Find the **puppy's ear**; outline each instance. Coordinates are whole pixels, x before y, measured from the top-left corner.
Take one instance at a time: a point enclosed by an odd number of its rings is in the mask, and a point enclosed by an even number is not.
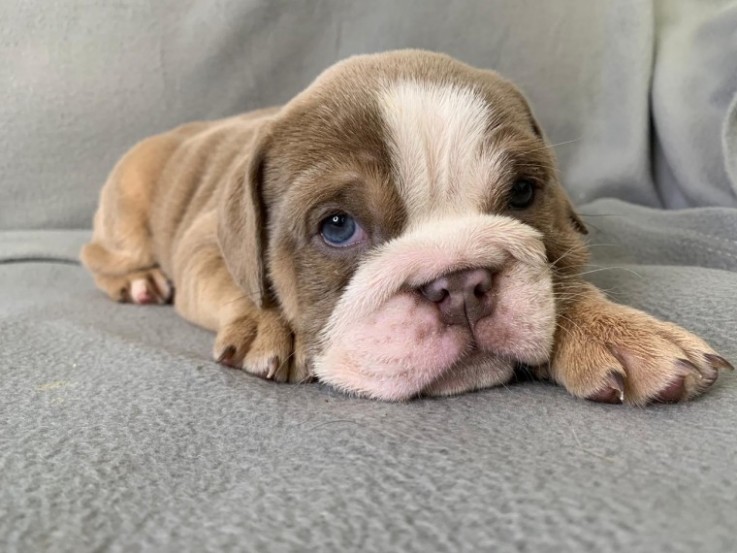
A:
[[[589,232],[585,224],[575,210],[569,200],[569,218],[571,223],[576,231],[586,236]]]
[[[561,215],[565,217],[565,224],[580,234],[585,235],[590,234],[584,222],[577,212],[568,194],[562,185],[558,184],[558,188],[560,192],[559,199],[559,207]]]
[[[585,235],[587,235],[589,232],[583,221],[577,213],[568,195],[564,192],[563,194],[565,201],[569,222],[578,233]],[[526,109],[530,124],[531,129],[533,133],[548,144],[548,143],[541,126],[537,121],[533,113],[529,103],[523,95],[520,95]]]
[[[236,165],[227,180],[219,201],[217,219],[217,237],[222,254],[229,271],[236,282],[258,307],[263,307],[267,301],[268,291],[265,272],[265,259],[267,215],[262,196],[263,182],[266,158],[271,141],[271,136],[266,126],[257,133],[251,146],[243,146],[247,151],[242,161]]]

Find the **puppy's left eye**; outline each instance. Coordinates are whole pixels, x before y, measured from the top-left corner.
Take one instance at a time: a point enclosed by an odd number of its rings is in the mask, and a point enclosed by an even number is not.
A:
[[[326,244],[335,247],[349,247],[364,241],[367,237],[366,233],[360,225],[355,220],[352,216],[346,213],[339,212],[331,215],[322,220],[320,224],[320,233]]]
[[[514,209],[524,209],[528,207],[533,203],[535,196],[535,186],[533,182],[527,179],[519,179],[514,184],[511,189],[508,202],[510,207]]]

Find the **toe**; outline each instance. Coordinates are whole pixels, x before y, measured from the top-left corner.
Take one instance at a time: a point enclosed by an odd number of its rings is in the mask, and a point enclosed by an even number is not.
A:
[[[622,404],[624,401],[624,391],[625,387],[624,378],[619,372],[613,370],[609,372],[601,389],[586,398],[591,401],[603,403],[616,404]]]
[[[686,400],[694,397],[702,393],[713,385],[716,381],[718,377],[718,370],[709,365],[704,365],[700,366],[686,359],[680,358],[674,362],[676,377],[670,381],[667,385],[656,394],[652,401],[660,403],[673,403]]]
[[[149,289],[153,291],[156,297],[157,302],[162,303],[170,303],[173,299],[173,287],[166,277],[164,276],[162,272],[158,270],[154,270],[147,276],[148,285]]]
[[[237,368],[236,354],[237,350],[235,346],[231,345],[227,345],[219,355],[216,355],[217,362],[223,365],[233,368]]]
[[[678,376],[672,381],[654,397],[653,401],[659,403],[675,403],[684,399],[686,395],[685,376]]]
[[[683,399],[691,398],[702,393],[715,384],[719,375],[719,370],[714,365],[706,363],[693,363],[684,359],[679,359],[677,362],[680,368],[686,371],[686,376],[685,381],[686,389],[685,394]]]
[[[149,280],[145,278],[138,278],[131,281],[130,292],[133,302],[137,304],[151,304],[157,301],[155,293],[150,288]]]
[[[728,361],[720,355],[708,353],[704,355],[707,362],[713,367],[717,369],[734,371],[735,369],[733,365]]]
[[[282,382],[286,380],[287,372],[282,370],[282,363],[278,355],[253,356],[249,351],[243,363],[243,369],[250,373],[268,380],[272,380],[276,382]]]
[[[274,356],[269,359],[267,363],[267,370],[266,379],[273,379],[276,374],[280,364],[278,357]]]

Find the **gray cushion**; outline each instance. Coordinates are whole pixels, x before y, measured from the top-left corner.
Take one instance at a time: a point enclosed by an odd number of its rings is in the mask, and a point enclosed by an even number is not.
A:
[[[217,117],[288,100],[322,69],[349,54],[409,46],[445,51],[475,65],[499,69],[524,87],[560,158],[564,180],[591,229],[592,264],[586,276],[617,299],[699,332],[733,362],[737,359],[737,199],[736,1],[730,0],[493,0],[263,1],[251,0],[128,2],[32,0],[0,3],[0,122],[0,552],[168,551],[588,551],[679,552],[736,550],[737,490],[734,479],[737,376],[727,373],[707,396],[688,404],[638,409],[577,401],[555,386],[531,382],[452,398],[392,404],[349,398],[318,385],[278,386],[217,365],[209,359],[212,335],[179,319],[171,308],[118,305],[104,298],[75,259],[86,238],[100,186],[115,160],[136,140],[184,121]],[[717,206],[665,212],[644,207]]]
[[[115,160],[137,140],[189,120],[213,118],[288,100],[328,65],[351,54],[402,47],[420,47],[446,52],[472,64],[500,70],[524,88],[559,154],[566,182],[577,204],[607,195],[651,206],[737,205],[737,195],[723,165],[737,156],[732,142],[719,140],[737,80],[737,3],[733,0],[607,0],[596,2],[585,0],[471,0],[458,5],[441,0],[406,0],[293,2],[265,0],[223,0],[216,2],[182,2],[178,0],[138,3],[70,0],[47,2],[0,2],[0,61],[6,86],[0,87],[0,175],[0,228],[83,228],[89,226],[98,191]],[[654,182],[651,171],[649,90],[652,80],[656,147],[660,153]]]
[[[452,398],[390,404],[346,397],[318,385],[275,385],[209,361],[212,335],[179,319],[170,307],[119,305],[102,296],[82,268],[69,263],[86,233],[63,231],[54,234],[30,232],[1,235],[0,368],[0,467],[0,545],[3,551],[389,551],[629,551],[654,552],[733,551],[737,548],[734,467],[737,377],[726,373],[709,394],[692,403],[639,409],[578,401],[553,385],[525,383]],[[619,300],[643,308],[701,334],[734,361],[737,357],[737,271],[737,211],[717,208],[665,213],[610,200],[584,206],[595,256],[588,277]]]

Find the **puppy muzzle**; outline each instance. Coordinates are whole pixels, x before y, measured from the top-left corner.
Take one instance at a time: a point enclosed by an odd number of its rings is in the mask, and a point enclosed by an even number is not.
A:
[[[314,372],[319,379],[349,393],[387,400],[402,400],[421,394],[452,394],[499,384],[510,377],[515,363],[538,364],[547,360],[552,347],[555,324],[555,312],[551,275],[540,233],[531,227],[509,217],[496,215],[474,215],[427,222],[416,226],[400,237],[379,247],[364,261],[344,292],[321,336],[319,354],[315,357]]]

